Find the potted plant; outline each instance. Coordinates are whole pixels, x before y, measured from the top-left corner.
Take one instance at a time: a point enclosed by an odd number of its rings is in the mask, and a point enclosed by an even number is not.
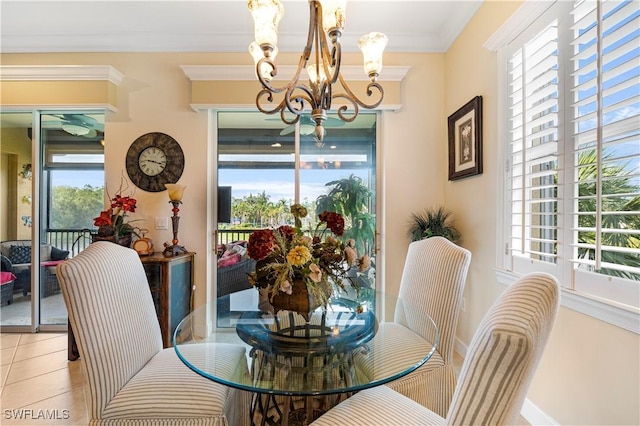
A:
[[[347,178],[329,182],[325,185],[331,188],[327,194],[319,196],[316,202],[316,212],[333,211],[343,216],[346,222],[344,240],[353,239],[356,243],[357,252],[372,254],[375,234],[375,216],[370,211],[373,192],[359,177],[352,174]]]
[[[443,207],[429,208],[419,213],[413,213],[410,220],[409,235],[412,241],[416,241],[435,236],[441,236],[455,243],[460,240],[460,233],[453,224],[452,213]]]

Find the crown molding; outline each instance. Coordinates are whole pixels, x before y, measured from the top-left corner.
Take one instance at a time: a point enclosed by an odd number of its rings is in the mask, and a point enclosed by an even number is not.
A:
[[[514,39],[525,29],[554,4],[556,0],[545,1],[535,0],[527,0],[521,7],[516,10],[513,14],[482,46],[491,51],[496,51],[509,43]]]
[[[53,81],[76,81],[80,80],[95,81],[108,81],[118,86],[122,82],[124,75],[113,67],[106,65],[83,66],[75,65],[39,66],[40,65],[23,66],[4,65],[0,67],[0,80],[5,81],[40,81],[44,80]]]
[[[37,110],[74,111],[83,110],[83,112],[89,114],[94,111],[97,113],[101,113],[105,111],[113,112],[117,112],[119,108],[107,103],[88,103],[86,104],[75,104],[71,106],[64,104],[28,104],[16,106],[6,106],[4,105],[0,106],[0,112],[22,112],[32,110]]]
[[[248,65],[181,65],[180,67],[188,78],[192,81],[252,81],[256,80],[255,71],[255,67]],[[380,74],[379,80],[386,81],[402,81],[408,72],[410,68],[409,66],[384,66]],[[340,69],[343,78],[348,81],[369,81],[369,79],[363,70],[363,66],[342,66]],[[278,66],[278,76],[292,76],[295,74],[297,67],[292,65]]]
[[[255,103],[249,104],[227,104],[205,103],[191,103],[190,106],[194,112],[201,112],[210,110],[225,111],[230,111],[245,110],[249,109],[255,111],[256,106]],[[374,110],[378,111],[398,111],[402,109],[402,105],[394,104],[385,105],[381,105]],[[328,111],[333,112],[337,111],[337,107],[333,107]]]

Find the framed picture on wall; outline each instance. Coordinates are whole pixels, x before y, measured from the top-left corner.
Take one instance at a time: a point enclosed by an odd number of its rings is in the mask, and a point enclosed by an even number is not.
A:
[[[448,137],[449,159],[449,180],[456,180],[482,173],[482,96],[477,96],[470,101],[454,113],[448,117]]]

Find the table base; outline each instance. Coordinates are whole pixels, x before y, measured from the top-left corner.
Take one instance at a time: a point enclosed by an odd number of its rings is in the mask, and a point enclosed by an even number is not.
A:
[[[338,395],[301,397],[281,396],[255,393],[252,397],[250,416],[251,416],[251,426],[306,426],[315,420],[331,408],[352,395],[352,393],[343,393]]]

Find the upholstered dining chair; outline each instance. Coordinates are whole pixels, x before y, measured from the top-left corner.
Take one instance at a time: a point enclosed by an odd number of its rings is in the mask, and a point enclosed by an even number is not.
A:
[[[143,266],[136,251],[108,242],[95,242],[75,257],[59,265],[57,273],[80,354],[85,381],[85,391],[90,425],[237,425],[248,423],[249,397],[247,393],[218,384],[196,374],[180,361],[173,348],[162,349],[161,331]],[[205,344],[206,348],[193,345],[193,350],[200,350],[203,356],[215,357],[221,368],[232,368],[245,358],[245,349],[242,345],[222,344]]]
[[[369,365],[358,365],[369,376],[387,375],[378,366],[391,363],[371,363],[381,359],[393,359],[414,347],[421,347],[412,344],[414,340],[425,339],[433,344],[435,338],[430,321],[433,320],[438,329],[439,338],[436,351],[428,361],[417,370],[403,378],[390,383],[389,387],[421,404],[442,416],[446,415],[456,384],[456,375],[453,360],[455,334],[467,275],[471,260],[471,252],[442,237],[437,236],[410,243],[401,280],[398,300],[395,310],[394,322],[380,323],[378,332],[387,334],[397,342],[392,346],[369,348],[376,351],[375,357],[367,357]]]
[[[559,305],[559,288],[556,279],[550,275],[541,273],[532,273],[521,278],[505,290],[483,318],[471,342],[461,370],[454,396],[446,418],[441,416],[386,386],[381,386],[360,392],[336,406],[320,417],[312,426],[342,425],[503,425],[516,424],[533,375],[541,358],[553,325]]]

